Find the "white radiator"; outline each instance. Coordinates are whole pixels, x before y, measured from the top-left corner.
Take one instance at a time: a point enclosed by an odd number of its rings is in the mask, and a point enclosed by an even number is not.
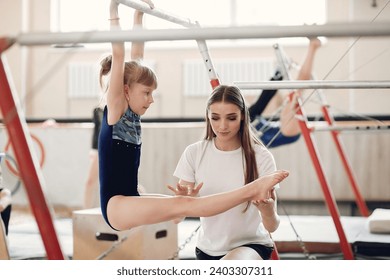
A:
[[[214,61],[214,66],[221,83],[222,84],[226,84],[233,85],[234,82],[241,81],[264,81],[269,80],[272,76],[275,69],[275,62],[273,58],[267,59],[247,59]],[[189,96],[206,96],[210,94],[211,88],[210,81],[203,61],[199,60],[185,60],[183,67],[183,75],[184,95]],[[256,94],[259,92],[255,90],[245,90],[244,95]]]
[[[99,65],[92,63],[69,63],[68,68],[68,96],[71,98],[96,98],[100,96],[99,75]]]

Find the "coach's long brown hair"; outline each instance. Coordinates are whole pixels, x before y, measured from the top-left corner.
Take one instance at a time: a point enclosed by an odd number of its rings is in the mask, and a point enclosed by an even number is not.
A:
[[[245,184],[248,184],[258,178],[259,176],[254,148],[255,143],[262,145],[261,142],[255,135],[250,124],[249,110],[239,88],[234,86],[220,85],[213,90],[207,102],[206,113],[206,131],[205,140],[212,140],[216,135],[212,129],[210,121],[208,117],[210,105],[217,102],[221,102],[234,104],[240,109],[242,117],[239,133],[243,154],[244,164]],[[244,212],[248,209],[250,202],[248,204],[244,211]]]

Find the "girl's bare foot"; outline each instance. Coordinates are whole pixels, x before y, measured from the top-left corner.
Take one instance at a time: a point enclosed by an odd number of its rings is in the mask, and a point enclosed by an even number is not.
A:
[[[289,176],[289,172],[284,170],[279,170],[272,173],[260,177],[256,180],[251,183],[253,187],[254,191],[254,195],[252,199],[253,200],[263,200],[268,198],[270,192],[274,189],[275,185],[279,183]]]
[[[297,97],[298,96],[302,93],[300,91],[296,91],[293,95],[291,100],[290,101],[291,96],[286,97],[289,99],[287,103],[281,112],[280,119],[280,124],[281,124],[280,128],[283,135],[288,137],[292,137],[300,134],[302,132],[301,131],[298,120],[295,118]]]

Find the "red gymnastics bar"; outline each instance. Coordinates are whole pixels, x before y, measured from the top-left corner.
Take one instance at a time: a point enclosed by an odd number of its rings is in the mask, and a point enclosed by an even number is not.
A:
[[[340,131],[331,130],[332,138],[336,146],[338,152],[351,185],[353,192],[355,196],[355,200],[362,216],[367,218],[370,214],[364,199],[361,195],[359,187],[351,166],[345,154],[344,148],[339,138]],[[321,108],[324,118],[329,126],[331,126],[334,124],[334,120],[332,116],[329,111],[328,107],[323,104]]]
[[[3,52],[9,48],[15,42],[6,38],[0,38],[0,107],[4,122],[18,165],[20,177],[25,186],[31,208],[36,220],[46,252],[48,260],[64,260],[64,258],[56,232],[51,214],[43,192],[39,165],[32,155],[30,149],[32,140],[29,133],[25,119],[19,107],[10,85],[4,65]]]
[[[337,204],[325,175],[323,167],[320,160],[318,151],[314,141],[312,137],[311,130],[308,125],[307,119],[305,113],[304,113],[301,99],[298,96],[297,101],[298,101],[296,113],[298,116],[298,120],[301,131],[305,141],[316,172],[323,192],[328,209],[332,218],[338,234],[340,242],[341,249],[346,260],[354,260],[354,255],[348,241],[340,219],[340,214],[338,209]],[[291,96],[296,93],[292,93],[291,95]]]

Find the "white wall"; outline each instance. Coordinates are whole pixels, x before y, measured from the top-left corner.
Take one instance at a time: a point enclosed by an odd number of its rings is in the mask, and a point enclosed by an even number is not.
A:
[[[82,207],[84,185],[89,164],[89,153],[92,130],[92,125],[83,125],[62,125],[58,127],[44,128],[34,125],[31,129],[31,133],[38,137],[44,146],[45,154],[45,161],[42,170],[44,180],[43,185],[49,202],[55,205],[61,205],[71,207]],[[162,124],[144,123],[143,128],[143,142],[139,181],[144,186],[148,192],[170,194],[166,184],[175,184],[177,180],[172,175],[180,156],[187,145],[201,139],[203,135],[203,123],[178,123]],[[388,172],[390,164],[390,133],[385,132],[345,132],[341,138],[363,196],[367,200],[390,201],[390,173]],[[291,171],[291,176],[282,184],[279,193],[280,198],[286,200],[314,200],[321,201],[324,197],[305,143],[303,137],[296,143],[272,149],[278,168],[286,169]],[[353,200],[354,197],[334,145],[328,132],[318,132],[314,134],[316,143],[326,176],[337,200]],[[2,166],[5,183],[13,186],[16,179],[2,162]],[[14,197],[15,204],[28,204],[23,187]],[[7,139],[4,129],[0,129],[0,148],[4,147]],[[41,154],[35,143],[34,148],[37,158],[41,159]]]

